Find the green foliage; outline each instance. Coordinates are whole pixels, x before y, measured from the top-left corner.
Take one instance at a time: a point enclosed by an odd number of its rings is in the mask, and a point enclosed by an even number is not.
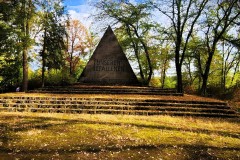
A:
[[[150,82],[150,86],[156,87],[160,87],[161,85],[160,78],[158,77],[153,77]]]
[[[40,5],[42,8],[42,12],[39,12],[39,21],[40,21],[39,25],[42,27],[44,34],[42,38],[42,45],[41,43],[42,49],[40,55],[45,62],[44,67],[46,67],[49,69],[59,69],[62,67],[63,63],[63,54],[65,49],[66,49],[63,38],[66,34],[64,26],[61,23],[61,19],[63,16],[64,11],[64,7],[59,6],[58,1],[59,0],[54,0],[56,1],[43,1]]]
[[[174,77],[168,76],[170,77],[166,77],[165,83],[164,87],[165,85],[165,88],[176,88],[177,80],[176,82],[176,77]]]
[[[176,88],[176,77],[166,76],[165,79],[165,83],[163,87],[163,84],[161,82],[161,77],[153,77],[150,82],[150,86],[156,87],[169,88]]]
[[[74,77],[69,76],[69,74],[68,70],[60,69],[61,70],[56,69],[52,69],[45,73],[46,78],[45,83],[46,86],[56,86],[67,85],[75,83],[78,80]],[[30,77],[29,82],[29,89],[35,89],[41,87],[41,70],[36,70],[38,71],[33,72]]]
[[[210,71],[208,77],[208,82],[207,86],[209,91],[209,95],[218,94],[218,97],[224,98],[223,94],[224,96],[231,93],[227,90],[232,87],[237,83],[235,83],[238,78],[236,72],[237,67],[239,62],[238,58],[238,50],[232,47],[235,45],[230,45],[230,42],[226,41],[222,41],[217,47],[212,58]],[[188,90],[193,93],[198,91],[201,87],[203,79],[204,72],[206,67],[209,55],[208,51],[208,47],[205,45],[206,43],[203,37],[194,35],[188,45],[188,50],[187,48],[185,60],[183,64],[184,66],[184,70],[182,74],[183,76],[183,83]]]
[[[50,84],[53,85],[58,85],[64,82],[65,81],[64,72],[63,74],[60,70],[56,70],[52,69],[54,70],[50,70],[47,72],[46,79],[46,85]]]
[[[37,89],[37,88],[41,87],[41,74],[40,70],[36,70],[36,71],[30,73],[29,76],[29,90]]]
[[[87,63],[86,61],[80,60],[79,61],[79,62],[76,66],[76,70],[73,75],[72,75],[75,80],[79,80],[78,79],[80,76]]]
[[[12,1],[8,3],[2,2],[0,2],[0,75],[1,79],[0,80],[0,87],[7,91],[9,90],[14,91],[16,86],[19,86],[22,80],[21,61],[22,59],[20,53],[22,46],[20,42],[19,44],[19,38],[20,32],[17,27],[12,27],[13,24],[15,19],[14,19],[16,15],[12,14],[16,11],[17,3],[14,1]]]
[[[0,60],[0,74],[1,78],[0,82],[0,86],[3,86],[4,88],[4,90],[12,90],[13,87],[20,85],[22,77],[21,78],[21,73],[22,73],[20,69],[21,65],[21,61],[20,63],[18,57],[14,58],[14,57],[10,59],[8,59]]]
[[[53,70],[53,69],[49,71],[48,72],[46,76],[46,85],[64,85],[71,84],[76,81],[71,77],[67,76],[69,75],[69,73],[63,70]]]

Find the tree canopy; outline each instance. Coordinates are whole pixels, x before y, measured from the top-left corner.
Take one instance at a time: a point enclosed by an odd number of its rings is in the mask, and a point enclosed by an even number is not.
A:
[[[229,88],[239,86],[240,66],[239,68],[240,58],[240,33],[240,4],[238,0],[233,0],[229,1],[221,0],[212,1],[208,0],[162,0],[156,1],[150,0],[138,1],[134,2],[129,1],[109,0],[105,1],[101,0],[90,4],[97,9],[93,16],[95,21],[94,26],[106,26],[110,24],[114,29],[120,43],[133,67],[136,74],[143,85],[156,85],[163,88],[176,85],[178,92],[184,92],[184,88],[190,87],[204,95],[208,94],[212,86],[217,86],[225,91]],[[98,38],[98,34],[90,29],[85,27],[80,21],[69,18],[61,0],[14,0],[12,1],[0,1],[0,82],[1,88],[5,88],[21,86],[24,92],[28,89],[28,84],[41,79],[41,85],[44,86],[45,82],[50,84],[52,74],[60,75],[59,84],[76,82],[79,75],[91,54]],[[28,67],[31,60],[39,65],[35,71]],[[169,75],[169,71],[175,69],[175,75]],[[30,77],[30,83],[27,81]],[[155,78],[159,79],[158,83]]]

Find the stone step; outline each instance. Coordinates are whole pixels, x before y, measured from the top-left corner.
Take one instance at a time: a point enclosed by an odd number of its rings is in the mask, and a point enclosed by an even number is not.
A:
[[[110,109],[125,110],[147,110],[170,111],[182,111],[201,112],[205,112],[214,113],[212,112],[219,113],[225,113],[234,114],[235,112],[229,108],[224,109],[214,108],[195,108],[187,107],[167,106],[142,106],[122,105],[77,105],[51,104],[25,104],[7,103],[9,104],[4,104],[1,106],[5,107],[23,109],[28,109],[26,110],[33,108],[43,108],[48,109],[46,108],[65,109],[107,109],[112,110]]]
[[[43,93],[60,94],[131,94],[148,95],[158,95],[175,96],[183,96],[183,94],[182,93],[170,92],[147,92],[143,91],[141,92],[125,91],[103,91],[105,90],[101,91],[68,91],[64,90],[60,91],[43,91],[36,90],[32,91],[29,91],[29,93]]]
[[[45,99],[40,99],[36,97],[33,99],[29,97],[24,99],[22,98],[24,97],[19,97],[7,99],[6,97],[2,97],[2,100],[0,97],[0,104],[12,103],[21,104],[61,104],[66,105],[64,104],[76,105],[74,104],[81,105],[85,105],[89,104],[90,105],[124,105],[145,106],[174,106],[181,107],[202,108],[210,108],[225,109],[229,109],[229,107],[226,103],[218,102],[212,102],[192,101],[185,101],[173,100],[169,101],[165,100],[152,100],[132,99],[127,100],[125,99],[118,99],[98,98],[86,98],[73,100],[62,100],[60,97],[60,100],[55,98]]]
[[[51,100],[16,100],[12,99],[14,100],[0,100],[0,105],[9,104],[19,104],[26,105],[30,104],[34,105],[37,104],[56,105],[78,105],[80,108],[80,106],[91,105],[95,106],[98,105],[110,105],[108,106],[115,105],[127,105],[147,107],[152,106],[150,107],[161,106],[166,106],[171,107],[169,106],[176,107],[180,107],[199,108],[209,108],[225,109],[229,109],[229,106],[228,106],[223,103],[224,104],[219,104],[197,103],[187,103],[186,101],[182,102],[176,102],[178,101],[172,102],[141,102],[135,101],[130,102],[124,101],[95,101],[97,100],[91,101],[85,101],[87,100],[81,101],[82,100],[75,101]]]
[[[176,91],[176,89],[174,88],[166,88],[150,87],[133,86],[83,86],[79,85],[81,86],[48,86],[41,88],[37,88],[41,90],[42,89],[49,89],[53,90],[60,89],[79,89],[86,90],[90,89],[91,91],[91,89],[96,90],[108,90],[106,89],[113,90],[141,90],[162,91]]]
[[[106,113],[117,114],[134,114],[157,115],[166,114],[170,113],[170,115],[182,115],[201,116],[199,115],[207,116],[207,115],[215,117],[215,116],[219,117],[229,115],[229,117],[236,117],[238,116],[235,111],[230,108],[225,102],[217,102],[213,101],[209,102],[203,101],[196,101],[190,100],[190,101],[174,99],[170,100],[164,99],[137,99],[131,98],[127,99],[119,98],[93,98],[71,97],[50,97],[44,96],[40,97],[22,96],[0,96],[0,110],[13,111],[21,111],[40,112],[73,113],[97,113],[102,114]]]
[[[31,108],[28,110],[20,108],[20,109],[13,107],[5,109],[7,108],[5,108],[1,110],[8,111],[12,111],[17,112],[15,111],[21,112],[28,111],[32,112],[51,113],[59,113],[84,114],[118,114],[137,115],[162,115],[181,116],[190,116],[209,117],[213,117],[230,118],[234,118],[239,117],[235,114],[217,113],[206,113],[192,112],[186,111],[188,112],[170,111],[164,111],[144,110],[119,110],[99,109],[68,109],[57,108],[59,109],[53,108],[46,108],[48,109],[42,108]]]
[[[211,106],[211,105],[207,107],[203,105],[189,105],[175,104],[169,105],[171,104],[167,104],[160,106],[147,104],[149,105],[145,105],[119,104],[109,104],[94,102],[96,103],[90,103],[86,102],[88,103],[72,104],[65,104],[59,103],[61,104],[43,103],[1,103],[0,106],[10,108],[15,108],[19,109],[26,110],[26,111],[38,108],[46,109],[50,108],[61,109],[104,109],[113,110],[111,109],[123,110],[145,110],[172,111],[176,111],[180,112],[185,111],[197,112],[202,113],[200,112],[211,113],[220,113],[231,114],[235,114],[235,113],[230,107],[226,106]]]
[[[176,91],[168,90],[149,90],[133,89],[131,90],[127,89],[129,90],[119,89],[103,89],[105,90],[101,89],[57,89],[53,90],[49,89],[37,89],[39,90],[35,90],[33,91],[40,92],[82,92],[86,93],[93,92],[97,93],[101,92],[108,93],[112,93],[119,92],[123,94],[124,93],[146,93],[150,92],[155,93],[176,93]]]
[[[39,103],[45,103],[49,101],[49,103],[53,102],[62,103],[60,102],[66,103],[70,103],[74,102],[78,103],[79,102],[90,103],[94,102],[103,103],[119,103],[117,104],[123,103],[127,104],[131,103],[144,104],[152,103],[150,104],[167,104],[171,103],[178,104],[176,103],[187,104],[195,104],[214,105],[227,105],[227,103],[226,102],[204,101],[199,101],[179,100],[174,100],[154,99],[133,99],[111,98],[89,98],[69,97],[27,97],[21,96],[17,97],[15,96],[9,97],[11,96],[7,96],[5,97],[0,97],[0,102],[7,102],[26,103],[30,103],[34,102]]]
[[[177,94],[176,89],[164,89],[152,87],[126,87],[114,86],[116,87],[110,86],[112,87],[108,86],[104,87],[105,86],[48,86],[50,87],[39,88],[39,89],[28,91],[31,93],[44,93],[63,94],[131,94],[150,95],[168,95],[183,96],[183,94],[182,93],[178,93]]]

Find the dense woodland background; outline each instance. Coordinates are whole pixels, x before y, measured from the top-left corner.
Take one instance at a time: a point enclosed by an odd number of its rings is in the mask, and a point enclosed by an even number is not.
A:
[[[240,0],[142,0],[141,3],[130,3],[129,1],[109,0],[100,0],[90,4],[96,9],[96,13],[92,16],[95,21],[93,28],[100,28],[102,32],[110,24],[117,36],[140,82],[144,85],[158,86],[164,88],[176,87],[178,92],[193,93],[197,93],[203,95],[216,95],[222,98],[232,98],[240,95],[240,32]],[[65,85],[75,83],[92,53],[100,38],[97,30],[93,31],[82,24],[79,20],[71,19],[65,10],[62,0],[0,0],[0,84],[1,92],[14,91],[17,86],[21,86],[22,91],[48,85]],[[176,72],[175,75],[167,74],[168,70],[174,68]],[[33,67],[29,67],[30,64],[36,65]]]

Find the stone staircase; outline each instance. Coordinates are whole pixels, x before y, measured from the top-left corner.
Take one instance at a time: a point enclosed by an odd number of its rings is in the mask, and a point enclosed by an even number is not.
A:
[[[181,93],[177,93],[175,89],[164,89],[153,87],[147,87],[127,86],[90,86],[78,85],[75,85],[71,86],[52,86],[41,88],[39,88],[35,90],[30,90],[29,93],[44,93],[63,94],[129,94],[148,95],[158,95],[177,96],[183,96],[183,94]]]
[[[233,118],[238,117],[238,114],[233,110],[224,102],[212,102],[200,101],[172,100],[168,100],[153,98],[144,99],[140,98],[139,99],[130,97],[126,99],[120,98],[85,98],[74,96],[76,97],[65,97],[35,96],[8,96],[0,95],[0,110],[5,111],[33,112],[52,113],[76,113],[99,114],[116,114],[139,115],[161,115],[184,116],[216,117]]]

